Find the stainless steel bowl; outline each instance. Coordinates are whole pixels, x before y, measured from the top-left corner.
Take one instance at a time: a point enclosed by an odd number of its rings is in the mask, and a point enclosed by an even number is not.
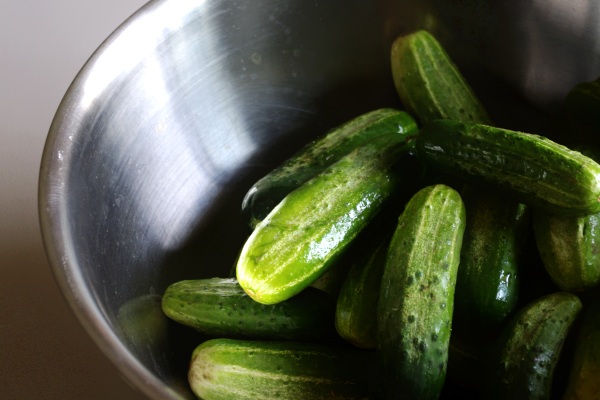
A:
[[[68,89],[52,123],[43,155],[39,187],[41,224],[48,255],[58,283],[75,314],[104,353],[133,385],[153,399],[193,398],[185,377],[189,354],[200,338],[166,321],[160,310],[160,295],[168,284],[181,279],[222,275],[228,272],[248,231],[240,216],[240,201],[251,183],[294,151],[298,145],[353,116],[380,106],[400,106],[392,85],[388,56],[390,43],[396,35],[421,27],[433,31],[453,56],[500,124],[536,131],[552,128],[547,115],[558,109],[567,90],[577,82],[600,76],[600,3],[592,0],[407,1],[259,0],[160,0],[149,2],[122,25],[93,54]]]

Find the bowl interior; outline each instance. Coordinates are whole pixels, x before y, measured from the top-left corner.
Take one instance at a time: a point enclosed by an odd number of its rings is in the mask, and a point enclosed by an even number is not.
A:
[[[390,43],[399,34],[423,27],[434,32],[452,55],[500,125],[553,135],[551,114],[558,109],[568,89],[578,82],[595,78],[600,62],[594,17],[581,18],[600,7],[590,0],[565,10],[558,2],[520,2],[368,1],[364,0],[303,2],[298,0],[242,0],[232,1],[165,0],[148,2],[105,41],[78,74],[62,101],[51,126],[43,156],[40,183],[40,218],[49,259],[64,296],[95,341],[128,379],[151,398],[193,398],[186,381],[186,368],[191,351],[203,338],[166,320],[160,309],[160,296],[166,286],[178,280],[227,275],[249,230],[240,216],[240,201],[251,184],[304,143],[357,114],[381,107],[401,107],[392,83],[388,54]]]

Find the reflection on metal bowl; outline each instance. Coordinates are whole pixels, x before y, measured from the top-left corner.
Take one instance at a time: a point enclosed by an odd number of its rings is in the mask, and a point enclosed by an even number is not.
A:
[[[75,313],[98,345],[133,385],[153,399],[192,398],[185,375],[190,352],[199,339],[161,319],[159,298],[166,285],[181,279],[222,275],[228,272],[248,231],[240,216],[240,204],[246,189],[269,169],[288,156],[303,143],[347,119],[377,107],[399,106],[389,70],[388,48],[396,35],[418,28],[430,28],[447,48],[499,123],[524,129],[543,130],[548,124],[544,114],[557,108],[570,86],[600,76],[600,3],[592,1],[383,1],[353,1],[242,0],[162,0],[149,2],[111,35],[89,59],[68,89],[50,129],[42,161],[40,184],[40,218],[48,256],[61,289]]]

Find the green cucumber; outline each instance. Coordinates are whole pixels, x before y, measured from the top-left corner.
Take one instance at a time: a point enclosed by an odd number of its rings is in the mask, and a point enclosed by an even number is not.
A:
[[[540,210],[534,210],[533,223],[535,238],[545,270],[560,290],[579,293],[590,290],[600,284],[600,212],[580,217],[561,216]],[[575,148],[594,160],[600,160],[600,154],[596,148],[589,146],[579,146]]]
[[[474,390],[481,375],[481,368],[486,347],[495,337],[499,328],[518,306],[521,277],[520,269],[524,264],[524,258],[530,234],[529,207],[506,199],[495,192],[484,192],[472,185],[466,185],[460,194],[465,204],[467,219],[461,252],[461,259],[457,277],[452,337],[450,343],[448,366],[448,379],[465,389]]]
[[[211,278],[179,281],[168,286],[162,298],[162,310],[169,318],[183,325],[191,327],[202,333],[215,337],[247,338],[256,339],[325,340],[333,339],[335,332],[334,325],[335,303],[326,293],[314,288],[308,288],[293,298],[275,305],[266,305],[255,302],[248,296],[235,279],[227,278]]]
[[[577,327],[577,331],[574,337],[574,355],[571,361],[566,384],[563,400],[572,400],[595,399],[599,397],[600,392],[600,299],[597,295],[585,303],[579,323]]]
[[[464,201],[468,219],[461,252],[461,267],[458,272],[455,306],[456,319],[468,321],[468,324],[460,322],[456,327],[469,326],[463,334],[481,338],[481,328],[486,327],[486,331],[493,331],[498,323],[515,308],[518,291],[518,257],[524,247],[523,236],[529,225],[524,217],[526,205],[500,198],[494,193],[487,193],[471,185],[465,185],[461,195]],[[397,38],[392,47],[392,71],[397,91],[406,108],[424,124],[436,119],[451,119],[492,125],[491,118],[460,71],[435,37],[426,31],[421,30]],[[441,174],[445,183],[453,186],[464,183],[449,180],[444,171],[432,171]]]
[[[316,140],[309,143],[287,160],[264,176],[249,189],[242,202],[242,211],[252,228],[256,226],[285,196],[324,170],[342,157],[358,147],[363,145],[374,138],[387,134],[394,134],[407,137],[414,136],[417,132],[417,126],[413,117],[404,111],[388,108],[382,108],[361,115],[331,130]]]
[[[486,111],[472,89],[448,54],[435,37],[425,30],[419,30],[406,35],[399,36],[392,45],[391,52],[391,66],[393,79],[397,92],[404,107],[422,123],[428,122],[435,119],[454,119],[489,124],[491,120]]]
[[[188,374],[188,380],[193,392],[200,398],[206,400],[248,400],[349,399],[371,399],[369,381],[365,372],[372,368],[369,353],[355,349],[289,341],[252,341],[225,339],[213,339],[200,344],[193,352]]]
[[[534,210],[533,219],[535,238],[545,270],[560,290],[576,293],[584,292],[600,285],[600,212],[581,217],[560,216],[539,210]]]
[[[339,335],[350,344],[363,349],[375,349],[377,345],[377,316],[376,312],[379,296],[381,281],[389,244],[389,240],[381,239],[375,241],[367,250],[351,267],[342,285],[337,301],[335,317],[335,326]]]
[[[390,243],[382,280],[377,313],[378,347],[383,374],[383,388],[386,398],[394,399],[399,398],[434,399],[440,395],[446,376],[449,342],[453,316],[455,285],[466,218],[464,205],[458,192],[446,185],[435,185],[421,189],[410,199],[398,220],[398,224]]]
[[[398,135],[385,135],[357,149],[341,159],[322,173],[291,193],[256,227],[243,246],[236,269],[238,282],[254,300],[266,304],[273,304],[290,298],[311,284],[323,274],[349,246],[357,236],[375,217],[387,199],[393,196],[400,184],[400,175],[410,173],[394,168],[404,156],[412,157],[413,141],[406,141]]]
[[[429,123],[422,128],[416,140],[417,154],[425,163],[438,166],[468,179],[491,185],[508,194],[516,200],[561,215],[576,215],[580,216],[600,212],[600,165],[588,157],[541,136],[480,124],[463,122],[452,120],[436,120]]]
[[[513,312],[517,305],[519,290],[519,269],[525,250],[526,240],[530,232],[530,221],[528,207],[517,202],[509,201],[495,192],[485,192],[469,184],[461,193],[467,212],[467,223],[462,245],[460,266],[458,273],[455,300],[455,325],[457,329],[474,338],[483,338],[489,334],[493,334],[501,323]]]
[[[502,330],[492,348],[488,361],[487,374],[481,389],[482,398],[491,399],[550,399],[554,373],[565,340],[582,307],[582,303],[576,295],[564,292],[556,292],[537,299],[520,309]]]
[[[366,228],[362,230],[349,247],[324,274],[310,285],[330,294],[332,298],[339,300],[339,296],[351,269],[361,269],[356,263],[367,263],[376,247],[389,238],[396,224],[397,216],[408,200],[416,191],[423,186],[421,176],[417,173],[412,181],[406,176],[402,176],[402,183],[394,195],[378,213],[374,220],[370,222]],[[420,166],[414,156],[408,158],[406,163],[401,163],[396,167],[400,170],[413,171],[421,171]],[[354,278],[357,278],[357,271],[354,271]]]

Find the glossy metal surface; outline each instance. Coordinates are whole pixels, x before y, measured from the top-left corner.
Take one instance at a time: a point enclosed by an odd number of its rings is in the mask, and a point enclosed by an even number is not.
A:
[[[190,350],[202,339],[166,321],[160,310],[160,295],[166,286],[176,280],[227,274],[248,231],[238,215],[245,189],[266,171],[292,153],[296,146],[355,115],[382,106],[400,106],[393,89],[386,53],[395,35],[423,26],[432,30],[455,57],[492,113],[505,125],[545,126],[545,113],[554,111],[572,84],[600,76],[600,3],[593,1],[348,1],[341,7],[339,1],[261,0],[164,0],[149,2],[106,40],[79,73],[64,97],[49,132],[40,173],[40,217],[45,244],[57,281],[72,309],[99,346],[132,384],[153,399],[192,398],[185,375]]]

